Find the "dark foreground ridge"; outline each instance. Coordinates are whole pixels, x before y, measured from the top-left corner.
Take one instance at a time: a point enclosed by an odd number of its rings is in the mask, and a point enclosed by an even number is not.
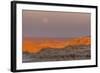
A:
[[[80,45],[76,46],[70,46],[59,49],[53,48],[44,48],[38,53],[33,53],[23,52],[22,58],[22,62],[24,63],[33,62],[39,62],[54,61],[58,61],[73,60],[84,60],[92,58],[91,57],[90,45],[86,46],[88,45]]]

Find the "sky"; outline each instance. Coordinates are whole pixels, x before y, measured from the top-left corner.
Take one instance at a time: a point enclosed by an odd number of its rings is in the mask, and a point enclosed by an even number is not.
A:
[[[90,24],[91,24],[90,22],[91,14],[87,13],[71,12],[63,12],[47,11],[43,11],[27,10],[23,10],[22,13],[22,32],[23,37],[34,37],[32,38],[36,37],[39,38],[43,37],[58,38],[66,38],[75,37],[86,36],[90,36],[91,29],[90,26],[91,28]]]

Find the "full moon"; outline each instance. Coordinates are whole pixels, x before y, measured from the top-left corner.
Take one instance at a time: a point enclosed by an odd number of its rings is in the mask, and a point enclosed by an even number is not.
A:
[[[48,18],[43,18],[43,23],[48,23]]]

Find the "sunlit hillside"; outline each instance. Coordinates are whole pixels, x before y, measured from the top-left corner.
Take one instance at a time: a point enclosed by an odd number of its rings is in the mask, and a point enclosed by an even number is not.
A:
[[[84,37],[70,38],[69,39],[65,38],[61,39],[63,38],[55,38],[57,39],[53,38],[23,38],[23,52],[36,53],[40,52],[43,48],[50,48],[54,49],[52,48],[60,49],[65,47],[66,46],[71,46],[84,45],[90,45],[91,44],[91,40],[90,37],[86,36]]]

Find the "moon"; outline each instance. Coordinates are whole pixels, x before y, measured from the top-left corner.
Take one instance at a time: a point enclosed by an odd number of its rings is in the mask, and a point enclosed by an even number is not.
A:
[[[43,18],[43,23],[47,24],[49,20],[47,19],[49,18]]]

